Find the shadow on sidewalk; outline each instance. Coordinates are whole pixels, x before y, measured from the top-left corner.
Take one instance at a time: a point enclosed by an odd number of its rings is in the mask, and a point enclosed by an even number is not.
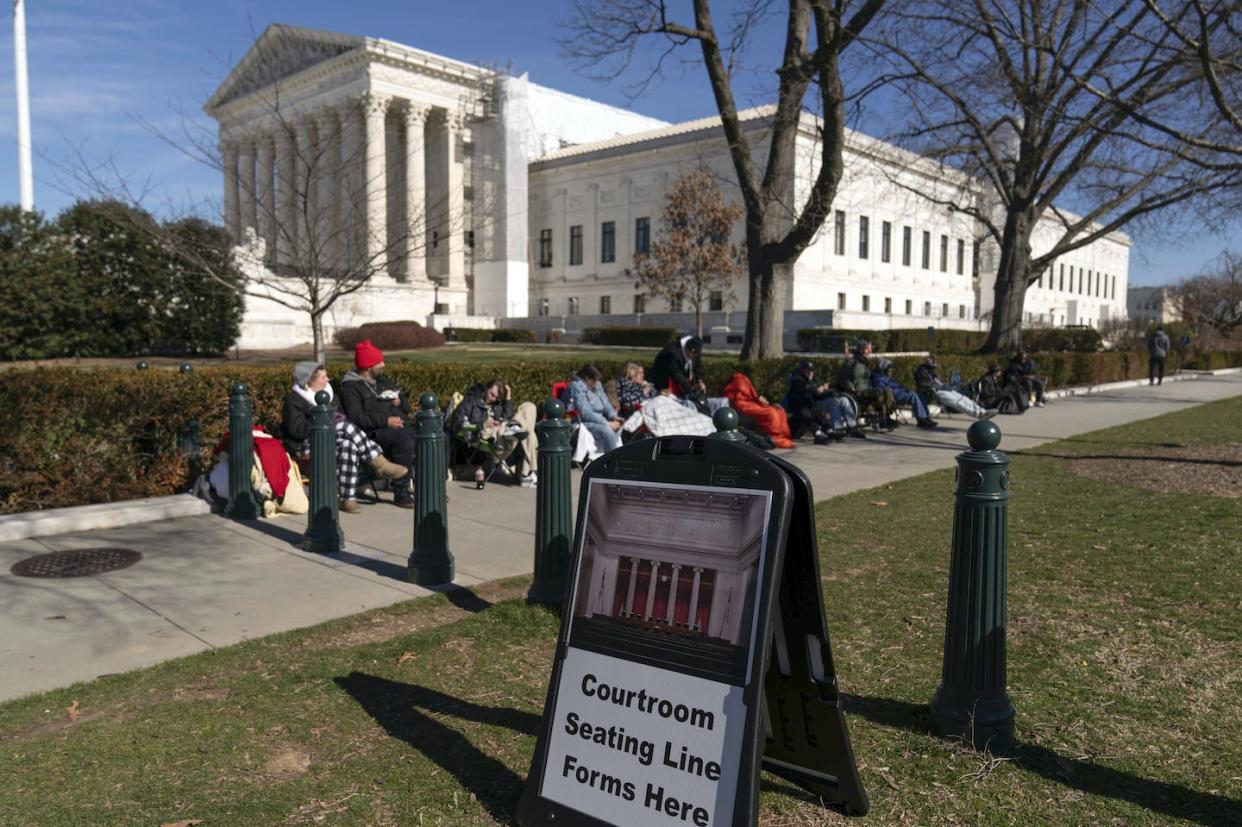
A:
[[[1150,779],[1080,759],[1066,757],[1049,748],[1018,742],[1011,754],[1017,767],[1084,793],[1126,801],[1148,810],[1168,817],[1187,820],[1209,827],[1225,827],[1242,824],[1242,801],[1196,790],[1174,783]],[[925,734],[931,733],[928,706],[893,699],[844,695],[847,714],[858,715],[880,725]]]
[[[495,821],[506,824],[510,821],[522,789],[523,779],[501,761],[486,754],[455,728],[433,718],[429,713],[492,726],[500,726],[534,738],[542,721],[539,715],[503,707],[484,706],[417,685],[397,682],[360,672],[352,672],[348,676],[334,678],[334,682],[348,694],[391,736],[406,742],[455,777],[479,802]]]

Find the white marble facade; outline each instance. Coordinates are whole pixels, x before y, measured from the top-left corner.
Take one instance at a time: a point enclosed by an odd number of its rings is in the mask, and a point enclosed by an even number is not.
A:
[[[593,323],[637,324],[646,319],[688,327],[694,317],[637,296],[627,271],[636,249],[658,232],[663,197],[676,176],[702,166],[716,172],[726,193],[739,197],[717,118],[672,124],[567,94],[516,77],[384,40],[273,25],[264,32],[204,107],[219,124],[226,224],[243,251],[244,266],[278,292],[298,292],[301,283],[279,276],[308,266],[341,267],[343,262],[379,262],[367,286],[339,300],[325,320],[328,331],[369,321],[412,319],[433,325],[563,327],[572,331]],[[981,193],[977,182],[950,176],[924,159],[859,133],[850,133],[843,180],[832,217],[796,263],[787,301],[786,330],[830,321],[835,327],[872,328],[923,326],[978,328],[991,307],[996,250],[969,220],[934,207],[917,193],[949,186]],[[1129,239],[1117,233],[1058,260],[1051,275],[1028,293],[1028,321],[1091,325],[1125,315]],[[282,347],[310,340],[309,317],[273,301],[252,297],[247,304],[240,347]],[[816,122],[806,115],[791,206],[804,200],[817,167]],[[747,289],[741,278],[729,295],[718,296],[712,323],[743,328]],[[768,111],[760,108],[743,116],[758,153],[763,151]],[[1035,236],[1036,253],[1054,229],[1047,218]]]

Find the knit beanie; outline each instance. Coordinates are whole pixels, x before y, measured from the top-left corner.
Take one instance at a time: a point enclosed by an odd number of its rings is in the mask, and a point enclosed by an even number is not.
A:
[[[303,361],[297,363],[293,370],[293,379],[295,385],[302,388],[306,388],[310,379],[316,370],[320,367],[319,363],[312,361]]]
[[[355,346],[355,365],[358,370],[366,370],[384,361],[384,356],[381,350],[372,344],[369,339],[357,343]]]

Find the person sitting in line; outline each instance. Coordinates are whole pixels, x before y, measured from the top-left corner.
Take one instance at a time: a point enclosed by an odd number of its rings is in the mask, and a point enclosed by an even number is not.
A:
[[[334,393],[324,366],[312,361],[298,362],[293,369],[293,387],[284,400],[282,416],[282,435],[286,450],[296,459],[309,457],[312,416],[316,407],[315,396],[322,389],[332,397],[331,404],[334,410],[334,422],[340,510],[349,513],[362,511],[356,499],[360,464],[365,461],[371,465],[377,477],[395,481],[409,474],[409,468],[389,461],[383,454],[381,446],[369,438],[341,412],[338,398]]]
[[[537,442],[535,431],[537,408],[533,402],[523,402],[514,410],[510,386],[498,377],[485,382],[476,384],[469,389],[454,413],[453,432],[457,433],[467,424],[475,426],[481,438],[494,443],[496,460],[506,460],[516,449],[522,449],[516,465],[520,485],[531,489],[537,485],[535,465],[537,461]]]
[[[786,412],[780,405],[772,404],[762,395],[757,392],[749,378],[744,373],[734,372],[723,390],[731,405],[738,413],[740,417],[747,417],[753,424],[752,429],[757,429],[767,434],[776,448],[792,449],[796,446],[791,438],[789,421]]]
[[[892,377],[893,363],[887,358],[879,358],[871,377],[873,387],[889,391],[897,404],[909,404],[916,419],[917,427],[925,429],[933,429],[937,427],[937,423],[932,419],[926,404],[915,392],[908,389]]]
[[[897,404],[890,390],[873,387],[870,380],[872,371],[869,357],[872,351],[871,343],[863,339],[859,339],[855,343],[851,352],[838,369],[835,378],[835,390],[851,393],[862,407],[870,406],[877,410],[884,426],[891,431],[897,424],[891,415]]]
[[[945,408],[969,415],[979,419],[990,419],[999,412],[994,409],[986,409],[958,390],[943,383],[938,376],[938,363],[934,354],[929,354],[923,363],[915,369],[914,378],[918,392],[924,400],[935,398]]]
[[[1024,413],[1026,406],[1019,391],[1005,379],[998,364],[989,364],[986,373],[979,379],[979,403],[989,408],[994,408],[1003,414],[1019,414]]]
[[[666,391],[679,398],[689,401],[699,413],[710,415],[706,391],[705,372],[701,358],[702,350],[702,340],[693,336],[685,336],[666,345],[656,356],[651,370],[651,382],[660,393]]]
[[[599,448],[606,452],[621,446],[620,429],[625,421],[612,406],[602,388],[602,373],[592,364],[587,364],[571,379],[569,391],[574,410],[577,412],[580,424],[590,432]]]
[[[1028,400],[1032,394],[1035,398],[1034,407],[1045,407],[1044,393],[1045,386],[1039,375],[1036,362],[1024,351],[1019,351],[1010,360],[1004,372],[1006,381],[1019,390],[1024,399]]]
[[[412,468],[415,449],[415,437],[411,421],[411,409],[403,393],[390,378],[384,374],[385,363],[382,351],[367,339],[355,344],[355,370],[347,372],[340,383],[341,404],[348,419],[361,429],[368,437],[380,445],[387,457],[399,465]],[[409,473],[394,482],[394,504],[404,508],[413,508],[412,477]]]
[[[620,416],[627,418],[640,409],[644,401],[653,397],[659,393],[651,383],[645,381],[645,370],[643,366],[634,362],[626,362],[624,369],[624,375],[617,381],[617,391]]]
[[[789,376],[789,385],[783,404],[789,418],[792,438],[796,438],[804,428],[813,427],[815,444],[823,444],[832,439],[842,439],[846,434],[866,440],[866,434],[857,427],[857,422],[852,416],[848,417],[844,408],[827,383],[816,384],[814,364],[809,360],[802,360]]]

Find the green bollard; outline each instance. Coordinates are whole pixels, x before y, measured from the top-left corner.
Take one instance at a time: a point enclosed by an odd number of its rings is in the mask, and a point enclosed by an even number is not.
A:
[[[999,428],[988,420],[972,423],[966,435],[972,450],[959,454],[944,652],[941,683],[931,701],[931,720],[943,736],[962,739],[978,749],[1001,755],[1013,746],[1015,711],[1006,690],[1006,644],[1007,508],[1010,458],[996,449],[1002,437]]]
[[[180,373],[184,375],[189,374],[193,372],[193,367],[189,362],[184,362],[180,364],[179,369]]]
[[[344,539],[339,520],[339,505],[336,448],[335,412],[331,404],[331,397],[324,389],[315,394],[316,406],[312,415],[310,440],[311,478],[310,505],[307,528],[302,544],[303,550],[320,553],[333,553],[343,550]]]
[[[144,360],[138,362],[135,366],[136,369],[140,371],[149,370],[149,364]]]
[[[231,387],[229,410],[229,484],[230,498],[225,510],[225,516],[241,520],[258,519],[262,512],[251,488],[251,475],[254,463],[251,409],[250,399],[245,385],[239,382]]]
[[[191,481],[196,480],[202,471],[200,426],[197,419],[192,419],[187,422],[185,427],[177,436],[178,449],[187,461],[189,476]]]
[[[721,407],[713,414],[712,419],[716,431],[710,438],[720,439],[733,442],[745,443],[746,437],[738,431],[738,416],[736,411],[729,407]]]
[[[538,444],[535,532],[534,579],[527,596],[528,602],[559,607],[563,602],[569,577],[573,523],[570,469],[572,425],[565,418],[565,404],[555,399],[547,399],[543,405],[544,419],[535,425]]]
[[[419,397],[420,410],[415,417],[416,430],[414,536],[413,547],[408,563],[408,575],[411,582],[423,586],[437,586],[451,583],[454,576],[454,558],[448,546],[445,482],[446,462],[444,443],[443,418],[438,408],[438,400],[434,393],[426,392]]]

